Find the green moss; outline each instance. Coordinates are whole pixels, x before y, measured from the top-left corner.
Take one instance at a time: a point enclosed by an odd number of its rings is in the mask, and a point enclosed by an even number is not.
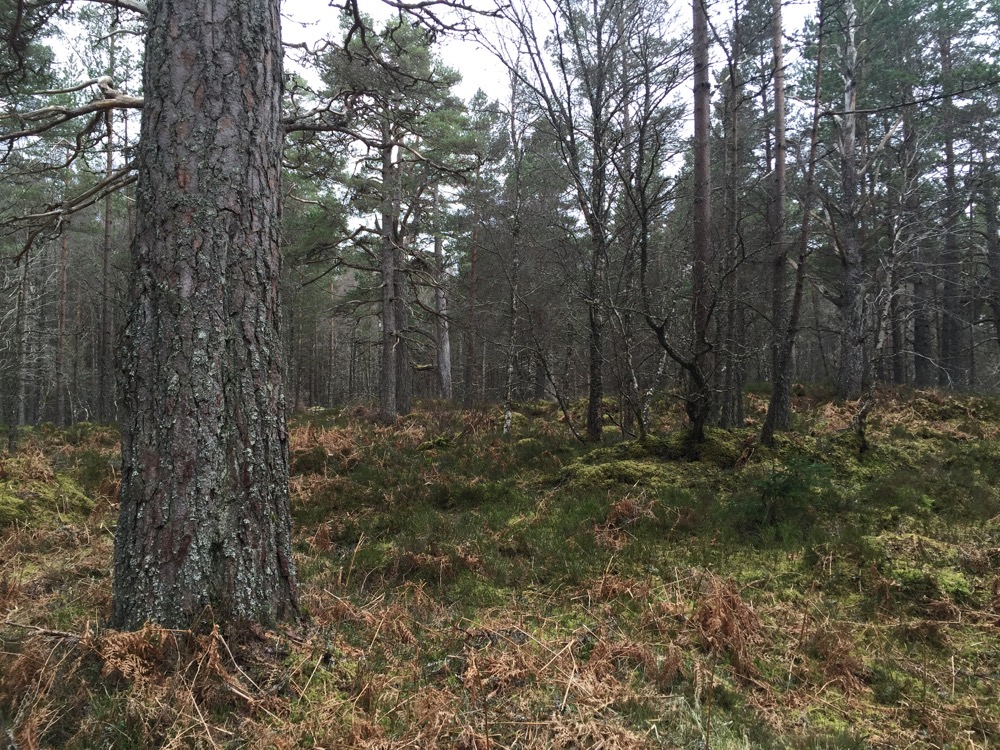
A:
[[[912,565],[904,561],[896,561],[888,572],[888,576],[898,589],[898,597],[917,604],[938,601],[948,598],[959,603],[968,604],[973,594],[973,587],[965,574],[953,568],[938,568],[928,565]]]
[[[8,487],[8,483],[0,484],[0,527],[12,524],[16,522],[23,524],[29,519],[28,504],[23,498],[16,495],[9,491]]]
[[[66,523],[84,521],[94,506],[93,500],[84,493],[73,479],[63,474],[55,474],[50,480],[8,480],[0,483],[0,527],[15,524],[23,526],[35,526],[56,520]]]
[[[597,464],[575,463],[566,469],[566,477],[576,484],[593,487],[620,485],[651,487],[662,487],[668,485],[675,476],[669,469],[660,464],[635,460],[616,460],[611,462]]]

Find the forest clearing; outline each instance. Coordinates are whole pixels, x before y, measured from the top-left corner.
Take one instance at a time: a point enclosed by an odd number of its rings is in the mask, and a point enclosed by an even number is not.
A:
[[[986,0],[0,0],[0,435],[0,742],[13,750],[120,748],[604,749],[661,748],[989,748],[1000,740],[1000,130],[1000,1]],[[463,88],[463,73],[491,88]]]
[[[394,426],[379,426],[365,407],[300,415],[291,427],[294,545],[303,621],[233,639],[208,611],[192,629],[172,630],[150,625],[131,634],[107,629],[119,459],[115,430],[94,425],[27,430],[17,452],[0,457],[0,720],[5,742],[17,748],[582,748],[988,748],[1000,739],[1000,399],[922,391],[882,390],[869,416],[865,452],[851,423],[858,406],[795,389],[796,425],[770,449],[758,445],[755,427],[710,433],[692,454],[679,407],[659,403],[647,441],[624,441],[610,422],[601,448],[574,442],[553,403],[520,404],[509,436],[502,435],[503,412],[495,408],[466,411],[428,402]],[[766,395],[747,395],[749,423],[762,419]]]

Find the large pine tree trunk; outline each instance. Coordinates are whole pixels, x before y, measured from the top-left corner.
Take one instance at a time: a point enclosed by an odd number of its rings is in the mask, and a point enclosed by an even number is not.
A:
[[[150,3],[144,71],[145,106],[143,111],[128,318],[124,333],[123,466],[120,515],[116,538],[112,625],[132,629],[149,620],[169,627],[188,627],[206,616],[217,621],[269,623],[297,615],[296,588],[292,557],[279,292],[280,177],[282,56],[277,0],[160,0]]]

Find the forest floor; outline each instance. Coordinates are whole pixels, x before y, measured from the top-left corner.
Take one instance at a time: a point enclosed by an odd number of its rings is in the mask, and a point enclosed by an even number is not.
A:
[[[987,748],[1000,742],[1000,399],[927,392],[881,392],[868,420],[866,452],[851,424],[857,406],[797,396],[795,428],[770,451],[755,442],[765,399],[749,393],[747,429],[712,432],[696,456],[686,444],[676,409],[664,410],[647,442],[623,441],[610,424],[603,447],[577,445],[551,404],[524,405],[514,419],[514,435],[501,436],[502,414],[429,405],[390,428],[377,426],[366,409],[311,413],[294,421],[291,453],[302,624],[237,640],[209,622],[192,633],[149,627],[135,634],[106,630],[118,470],[117,435],[106,427],[37,428],[23,434],[18,452],[0,456],[0,742],[15,748],[490,748]]]

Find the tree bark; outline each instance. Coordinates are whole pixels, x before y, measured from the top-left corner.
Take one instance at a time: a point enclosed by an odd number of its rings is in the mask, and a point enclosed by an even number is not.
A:
[[[941,256],[942,306],[941,336],[939,342],[940,359],[939,385],[943,387],[965,387],[968,382],[966,343],[966,326],[962,308],[963,304],[961,282],[961,258],[958,240],[959,206],[956,167],[954,128],[951,97],[946,97],[943,103],[945,118],[944,165],[945,169],[944,182],[945,189],[943,226],[944,236]],[[950,85],[952,69],[952,42],[948,30],[941,30],[939,37],[939,47],[941,74],[945,86]]]
[[[397,242],[395,249],[394,270],[393,282],[394,286],[394,307],[396,342],[395,348],[396,382],[396,413],[400,415],[409,414],[412,410],[413,388],[413,377],[410,359],[408,334],[410,326],[410,318],[406,292],[408,278],[405,267],[404,248],[402,242]]]
[[[482,181],[481,167],[476,170],[476,199],[473,203],[472,209],[469,256],[468,284],[466,298],[466,303],[468,320],[464,337],[465,347],[463,404],[467,407],[481,399],[476,381],[477,360],[478,314],[478,279],[479,265],[478,256],[479,234],[479,187]]]
[[[792,362],[783,362],[781,354],[787,329],[786,278],[787,274],[788,250],[786,241],[787,201],[787,170],[786,166],[787,148],[785,117],[785,78],[783,48],[782,0],[772,0],[772,50],[774,69],[774,121],[775,131],[774,154],[774,181],[771,210],[769,217],[772,248],[772,395],[767,418],[773,422],[772,430],[787,431],[791,424],[791,373],[778,371],[788,368]]]
[[[15,392],[14,424],[18,427],[24,426],[28,420],[28,389],[30,377],[29,363],[31,327],[30,323],[31,307],[34,296],[31,286],[31,254],[24,254],[21,277],[18,286],[15,320],[16,334],[16,362],[17,384]]]
[[[932,324],[931,285],[928,281],[928,272],[922,238],[916,237],[912,241],[912,286],[909,302],[909,306],[913,320],[913,382],[918,387],[928,387],[933,385],[934,358]],[[904,109],[902,155],[904,166],[903,178],[907,193],[904,204],[907,223],[917,223],[921,210],[921,192],[919,188],[920,169],[917,142],[918,135],[915,124],[916,108],[912,106]],[[908,89],[906,95],[909,100],[913,98],[912,89]]]
[[[442,237],[440,229],[435,237],[435,271],[436,275],[435,286],[435,333],[439,397],[446,401],[452,401],[453,394],[450,331],[448,316],[448,307],[447,292],[445,288],[446,271]]]
[[[794,289],[787,317],[787,324],[774,365],[772,393],[762,430],[760,440],[763,445],[773,448],[775,432],[779,429],[780,410],[784,407],[777,402],[783,398],[788,400],[788,408],[790,413],[791,369],[791,360],[797,336],[805,285],[805,271],[809,250],[810,228],[818,145],[820,116],[826,10],[824,0],[820,0],[818,11],[816,75],[814,81],[814,92],[810,140],[801,210],[802,218],[799,231],[797,260]]]
[[[394,422],[397,415],[397,376],[398,334],[396,327],[396,306],[395,231],[394,191],[392,187],[395,177],[392,145],[390,128],[386,124],[383,128],[382,161],[382,176],[383,190],[381,214],[381,244],[380,270],[382,287],[381,330],[382,346],[379,419],[386,423]]]
[[[169,627],[189,628],[208,619],[234,625],[249,622],[268,624],[297,616],[295,571],[292,558],[279,276],[282,50],[280,44],[278,0],[160,0],[150,5],[144,67],[144,101],[139,152],[136,235],[133,242],[128,319],[123,335],[123,465],[120,514],[115,547],[112,626],[134,630],[148,620]]]
[[[103,216],[102,263],[100,314],[101,329],[99,336],[97,416],[99,422],[112,422],[115,418],[115,382],[113,362],[113,349],[114,325],[112,313],[112,286],[111,282],[112,266],[112,196],[109,192],[104,201]],[[106,178],[110,178],[114,172],[114,164],[113,137],[114,133],[113,120],[114,110],[109,110],[104,113],[107,143],[105,151],[106,161]],[[113,73],[115,65],[115,51],[114,34],[109,39],[109,70]]]
[[[692,343],[694,366],[701,375],[696,378],[691,370],[686,405],[694,442],[703,442],[706,424],[711,413],[711,393],[707,376],[710,352],[709,335],[711,296],[708,274],[711,257],[711,192],[710,147],[711,126],[710,115],[711,91],[709,61],[708,22],[705,0],[692,0],[693,18],[694,96],[693,245],[692,281],[693,285],[693,338]]]
[[[864,313],[864,284],[859,216],[860,190],[858,172],[856,139],[857,135],[857,49],[855,37],[858,22],[853,0],[844,2],[845,32],[841,73],[844,85],[843,102],[844,112],[838,121],[838,145],[841,173],[841,201],[837,208],[840,218],[839,238],[840,268],[838,309],[840,313],[839,347],[840,353],[837,376],[837,390],[839,398],[852,399],[860,397],[864,378],[864,344],[866,335]]]
[[[998,215],[998,201],[996,180],[992,171],[992,166],[984,154],[984,162],[981,170],[982,174],[979,186],[985,220],[986,241],[985,245],[988,273],[988,302],[992,315],[996,341],[1000,345],[1000,215]]]
[[[66,410],[66,380],[65,376],[67,313],[68,248],[69,242],[68,233],[64,232],[61,240],[59,270],[58,325],[55,377],[56,422],[59,427],[67,425]]]
[[[725,151],[724,230],[726,257],[720,268],[724,281],[723,289],[726,306],[725,324],[720,326],[719,338],[724,344],[717,361],[716,372],[721,381],[719,392],[720,410],[719,425],[726,430],[741,425],[744,419],[743,406],[743,357],[746,335],[742,305],[743,268],[739,238],[739,221],[741,210],[740,158],[741,136],[740,116],[744,98],[744,86],[740,67],[744,47],[741,22],[737,14],[733,21],[731,40],[732,47],[728,62],[728,80],[725,90]],[[733,10],[738,14],[738,4]]]

